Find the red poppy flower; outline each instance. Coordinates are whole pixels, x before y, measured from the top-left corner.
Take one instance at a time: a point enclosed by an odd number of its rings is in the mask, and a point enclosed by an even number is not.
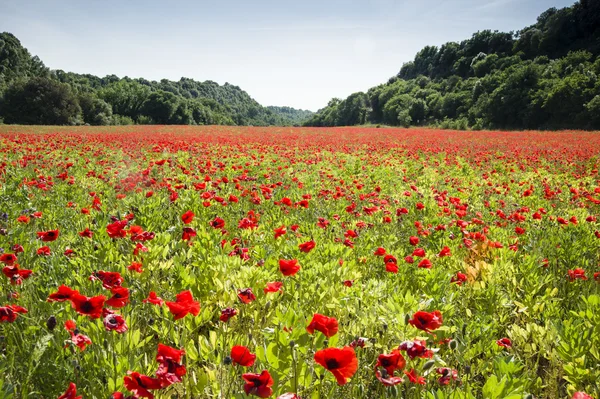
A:
[[[127,268],[128,270],[137,272],[138,273],[142,273],[143,271],[142,266],[143,268],[143,264],[138,262],[132,262]]]
[[[5,266],[2,270],[3,274],[9,279],[12,285],[20,285],[23,279],[27,279],[32,275],[33,271],[26,269],[21,269],[18,264],[15,264],[11,266]]]
[[[87,297],[78,293],[73,295],[72,295],[70,299],[74,308],[79,314],[86,315],[93,319],[99,318],[102,313],[102,309],[106,300],[106,297],[102,295],[93,297]]]
[[[525,233],[526,232],[525,229],[522,228],[517,226],[515,229],[515,233],[518,235],[521,235]]]
[[[107,225],[106,229],[107,233],[110,238],[123,238],[127,236],[127,232],[128,231],[124,230],[127,225],[128,221],[126,220],[117,221],[114,222],[114,223]]]
[[[412,383],[421,385],[425,385],[426,381],[425,381],[424,377],[418,375],[416,371],[417,370],[412,369],[409,371],[404,371],[404,373],[409,379]]]
[[[461,285],[465,282],[467,281],[467,277],[464,273],[458,272],[451,278],[451,283],[456,283],[457,285]]]
[[[444,246],[440,252],[439,251],[438,257],[452,256],[451,255],[451,251],[449,247],[445,246]]]
[[[390,354],[382,354],[378,356],[377,362],[375,366],[377,368],[381,367],[386,371],[388,375],[393,376],[395,370],[401,370],[405,367],[406,363],[404,358],[398,349],[394,349]]]
[[[327,348],[316,352],[314,356],[315,361],[333,374],[339,385],[343,385],[347,383],[350,378],[355,374],[358,368],[358,361],[354,349],[348,346],[341,349],[337,348]]]
[[[508,338],[502,338],[496,341],[497,345],[506,348],[511,348],[512,346],[512,341]]]
[[[56,230],[52,230],[41,232],[37,232],[37,236],[44,242],[50,242],[54,241],[58,238],[59,234],[59,230],[58,229]]]
[[[331,337],[335,335],[338,331],[338,320],[332,317],[325,316],[321,314],[315,313],[310,323],[306,329],[309,334],[313,335],[315,330],[319,331],[327,337]]]
[[[89,278],[89,280],[94,281],[101,281],[104,288],[109,290],[116,287],[120,287],[123,281],[123,279],[119,272],[113,272],[99,271],[92,274]]]
[[[17,219],[18,222],[26,224],[27,223],[29,223],[30,219],[28,216],[24,215],[20,215]]]
[[[277,239],[282,236],[286,234],[287,230],[285,225],[278,228],[274,229],[274,238]]]
[[[107,300],[105,304],[112,307],[117,308],[121,308],[127,305],[129,301],[129,290],[124,287],[115,287],[111,289],[112,297]]]
[[[7,305],[0,308],[0,322],[8,322],[12,323],[16,320],[19,314],[24,314],[28,312],[28,309],[15,305]]]
[[[265,294],[269,293],[282,292],[283,283],[281,282],[268,282],[263,290]]]
[[[230,319],[236,315],[237,315],[237,310],[233,308],[227,308],[221,310],[220,321],[224,322],[228,322],[229,320]]]
[[[444,368],[437,368],[436,371],[440,376],[438,379],[438,383],[441,385],[447,385],[452,381],[456,381],[458,378],[458,371],[450,368],[442,367]]]
[[[299,244],[299,249],[301,252],[308,253],[313,249],[315,248],[316,244],[314,240],[312,240],[307,242]]]
[[[572,399],[595,399],[590,395],[589,395],[586,393],[579,391],[580,392],[575,392],[572,397]]]
[[[183,228],[182,236],[182,240],[184,241],[188,241],[194,237],[198,236],[197,235],[196,231],[192,228],[188,227],[184,227],[186,228]]]
[[[425,331],[429,333],[434,330],[435,330],[441,326],[443,321],[441,311],[437,310],[431,313],[429,312],[419,311],[415,313],[409,323],[410,324],[419,329]]]
[[[425,255],[425,250],[421,248],[417,248],[413,251],[412,256],[420,257],[424,257]]]
[[[153,291],[152,290],[149,294],[148,298],[145,299],[141,302],[145,303],[149,303],[155,305],[161,306],[164,304],[164,300],[162,298],[158,297],[156,293]]]
[[[396,257],[390,254],[386,254],[384,257],[384,263],[397,263],[397,261]]]
[[[56,293],[50,294],[47,301],[50,302],[63,302],[67,300],[71,300],[73,296],[78,295],[79,295],[79,292],[68,287],[64,285],[60,285]]]
[[[193,300],[192,293],[188,290],[187,290],[177,294],[175,302],[166,302],[170,312],[173,314],[175,320],[181,319],[190,313],[194,316],[198,315],[200,311],[200,303]]]
[[[51,249],[47,246],[43,246],[37,250],[37,254],[41,256],[47,256],[51,255]]]
[[[230,356],[234,363],[246,367],[250,367],[255,363],[256,355],[251,353],[247,347],[243,346],[233,346],[231,350]]]
[[[190,210],[186,211],[181,217],[183,223],[185,224],[189,224],[193,221],[195,214]]]
[[[17,260],[16,254],[4,253],[0,255],[0,262],[1,262],[8,266],[12,266]]]
[[[248,304],[256,300],[256,296],[253,293],[251,288],[244,288],[246,289],[242,289],[238,290],[238,295],[237,295],[241,302],[245,304]]]
[[[426,259],[423,259],[419,262],[418,267],[419,268],[425,268],[430,269],[432,266],[432,264],[430,260]]]
[[[398,271],[399,269],[397,264],[390,262],[389,262],[385,264],[386,271],[392,273],[398,273]]]
[[[103,309],[103,323],[106,331],[116,331],[119,333],[123,333],[127,331],[128,327],[124,318],[119,314],[115,313],[112,311],[107,309]]]
[[[585,274],[585,270],[581,269],[582,268],[578,268],[573,270],[568,270],[568,278],[570,281],[574,281],[578,279],[585,280],[589,279],[588,278]]]
[[[412,341],[406,341],[402,343],[399,347],[400,350],[406,351],[406,352],[410,359],[413,359],[417,357],[422,358],[432,358],[435,353],[431,350],[427,349],[425,345],[425,341],[419,340]]]
[[[162,388],[162,384],[159,378],[152,378],[141,374],[137,372],[128,371],[128,375],[124,377],[124,385],[126,389],[134,393],[138,397],[142,397],[152,399],[155,397],[149,390],[156,390]]]
[[[253,395],[257,396],[261,398],[267,398],[271,396],[273,392],[272,388],[271,388],[274,382],[271,376],[267,370],[263,370],[261,374],[249,373],[243,374],[242,377],[246,382],[244,385],[244,390],[247,395]]]
[[[413,246],[416,246],[419,242],[420,241],[419,238],[415,236],[411,236],[410,238],[409,236],[409,244]]]
[[[210,226],[216,229],[223,229],[225,226],[225,222],[222,218],[216,217],[210,222]]]
[[[384,256],[386,255],[386,251],[385,248],[381,247],[379,247],[375,250],[374,255],[377,256]]]
[[[187,371],[184,365],[180,364],[182,356],[186,353],[183,349],[179,350],[159,343],[158,348],[158,352],[155,360],[160,364],[159,368],[156,373],[157,377],[161,380],[162,388],[166,387],[174,383],[181,382],[181,378],[187,373]]]
[[[68,389],[61,395],[56,399],[82,399],[82,396],[77,396],[77,391],[76,386],[72,381],[69,385]]]
[[[344,280],[343,283],[344,286],[348,287],[352,287],[354,282],[354,280]]]
[[[282,259],[280,260],[279,261],[279,265],[281,273],[285,276],[292,276],[296,274],[300,269],[300,265],[299,265],[297,260],[296,259],[286,260]]]
[[[81,237],[88,238],[92,238],[93,236],[93,232],[88,228],[85,229],[85,230],[78,233]]]

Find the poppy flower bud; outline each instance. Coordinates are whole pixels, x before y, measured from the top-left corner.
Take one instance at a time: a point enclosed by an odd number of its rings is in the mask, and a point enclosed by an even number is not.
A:
[[[48,330],[52,331],[56,327],[57,323],[56,317],[53,315],[47,319],[46,325],[48,329]]]
[[[385,322],[382,326],[384,331],[388,329],[388,326]]]
[[[457,349],[458,345],[457,341],[455,340],[451,340],[449,343],[449,345],[450,349],[455,350]]]
[[[294,349],[293,348],[295,347],[296,343],[294,340],[291,340],[289,343],[290,348]]]
[[[408,324],[410,319],[411,319],[411,315],[410,314],[406,314],[405,317],[405,324]]]
[[[230,365],[232,362],[232,358],[230,356],[226,356],[223,361],[225,365]]]
[[[327,348],[329,343],[329,342],[326,338],[323,343],[324,348]]]
[[[462,334],[463,336],[466,335],[466,331],[467,325],[465,322],[462,327]]]
[[[153,318],[149,318],[147,322],[149,326],[150,325],[153,325],[155,321]]]
[[[423,366],[423,371],[429,370],[431,368],[435,365],[435,361],[433,360],[429,360],[431,361],[427,361]]]
[[[465,368],[465,374],[470,374],[471,370],[471,366],[470,365],[466,365]]]

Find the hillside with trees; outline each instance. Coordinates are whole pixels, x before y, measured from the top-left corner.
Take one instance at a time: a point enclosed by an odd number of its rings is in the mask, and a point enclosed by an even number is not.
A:
[[[6,123],[75,125],[79,124],[102,125],[140,124],[255,125],[298,125],[305,121],[312,113],[287,107],[263,107],[239,87],[228,83],[221,85],[212,81],[199,82],[192,79],[182,77],[179,81],[162,80],[158,82],[112,75],[101,78],[93,75],[72,73],[47,68],[37,56],[32,56],[14,35],[0,32],[0,117]]]
[[[439,47],[427,46],[417,53],[413,61],[404,64],[398,74],[385,83],[363,92],[354,93],[345,99],[334,98],[307,122],[306,126],[335,126],[368,124],[384,124],[396,126],[434,126],[463,129],[600,129],[600,2],[595,0],[581,0],[572,6],[561,9],[551,8],[540,15],[536,23],[517,32],[480,31],[461,43],[449,42]]]

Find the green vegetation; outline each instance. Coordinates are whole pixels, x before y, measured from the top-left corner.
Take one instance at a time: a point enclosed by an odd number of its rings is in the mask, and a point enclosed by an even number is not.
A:
[[[438,47],[428,46],[418,52],[413,61],[404,64],[398,74],[386,83],[370,89],[366,92],[354,93],[345,100],[333,99],[307,122],[306,126],[336,126],[383,123],[396,126],[427,125],[459,129],[600,129],[600,1],[582,0],[572,6],[558,10],[553,7],[541,14],[535,24],[516,33],[505,33],[487,30],[475,33],[471,38],[460,43],[450,42]]]
[[[102,78],[87,74],[83,75],[59,70],[50,71],[37,57],[32,57],[15,36],[9,33],[0,33],[0,118],[7,123],[34,124],[53,124],[70,125],[86,123],[92,125],[148,124],[237,125],[290,125],[303,123],[312,113],[287,107],[263,107],[239,87],[227,83],[220,85],[212,81],[199,82],[188,78],[181,78],[178,82],[164,79],[159,82],[142,79],[120,78],[114,75]]]

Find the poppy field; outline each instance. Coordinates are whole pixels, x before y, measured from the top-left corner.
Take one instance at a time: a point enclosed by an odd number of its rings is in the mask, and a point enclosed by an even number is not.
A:
[[[0,126],[0,398],[272,398],[277,399],[360,398],[600,398],[600,360],[600,135],[588,132],[464,132],[423,129],[243,127],[213,126],[42,127]]]

